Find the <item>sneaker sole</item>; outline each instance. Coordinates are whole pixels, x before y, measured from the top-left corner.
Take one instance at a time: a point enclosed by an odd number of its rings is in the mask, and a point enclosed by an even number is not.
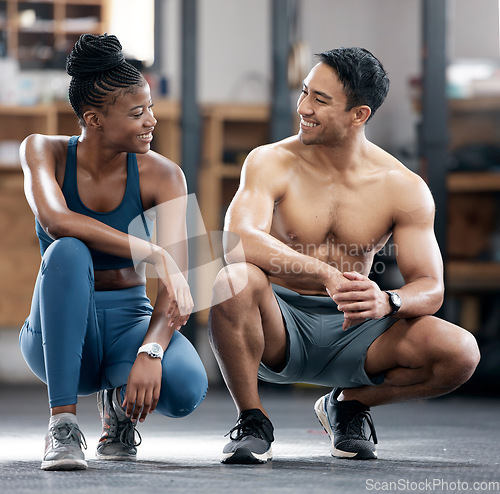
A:
[[[331,455],[338,458],[343,458],[363,460],[372,459],[377,459],[377,452],[375,451],[371,455],[360,456],[359,453],[353,452],[349,452],[337,449],[334,445],[334,438],[325,408],[324,404],[325,400],[329,395],[325,395],[317,400],[314,406],[314,410],[317,417],[320,423],[325,431],[328,435],[331,440]]]
[[[135,461],[137,460],[137,456],[130,456],[110,455],[104,455],[97,453],[96,454],[96,459],[100,460],[111,461]]]
[[[78,459],[66,459],[47,461],[42,461],[41,465],[41,469],[47,471],[55,471],[59,470],[61,471],[78,470],[82,470],[87,469],[87,462],[84,460]]]
[[[257,454],[246,448],[240,448],[235,451],[227,454],[223,454],[221,461],[221,463],[226,464],[263,464],[268,461],[272,460],[272,448],[262,454]]]

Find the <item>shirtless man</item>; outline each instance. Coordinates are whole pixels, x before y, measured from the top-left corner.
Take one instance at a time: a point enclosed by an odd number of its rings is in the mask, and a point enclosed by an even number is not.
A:
[[[432,316],[443,303],[443,263],[433,230],[434,206],[431,193],[422,179],[366,138],[365,125],[386,97],[390,81],[380,63],[368,50],[342,47],[318,55],[319,61],[305,78],[297,106],[300,122],[298,135],[256,149],[249,154],[242,170],[241,184],[227,212],[225,229],[241,236],[246,262],[228,256],[229,265],[219,273],[213,288],[216,301],[229,284],[235,296],[211,308],[210,341],[240,417],[221,456],[224,463],[260,463],[272,458],[273,427],[258,394],[258,378],[275,383],[307,382],[334,388],[315,403],[315,412],[330,437],[332,456],[357,459],[376,458],[376,435],[369,411],[371,406],[442,395],[455,389],[470,378],[480,359],[475,339],[468,331]],[[374,256],[392,236],[404,287],[387,292],[368,278]],[[371,427],[370,438],[365,432],[366,423]]]

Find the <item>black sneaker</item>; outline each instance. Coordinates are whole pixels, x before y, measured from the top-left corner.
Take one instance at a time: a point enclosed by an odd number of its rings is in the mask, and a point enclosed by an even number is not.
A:
[[[273,431],[273,427],[269,419],[258,409],[245,410],[241,412],[236,426],[231,429],[228,434],[231,440],[224,448],[221,462],[227,464],[254,464],[265,463],[272,458],[272,453],[271,444],[274,440]]]
[[[337,388],[330,393],[317,400],[314,407],[317,417],[332,441],[331,452],[332,456],[342,458],[366,460],[367,459],[377,459],[375,444],[377,444],[377,438],[373,422],[369,412],[370,408],[356,400],[344,401],[337,401],[337,397],[343,389]],[[371,433],[370,437],[366,438],[365,427],[367,422]]]
[[[96,451],[96,458],[103,460],[121,460],[132,461],[136,460],[137,454],[137,447],[141,442],[141,437],[134,424],[119,404],[116,395],[116,389],[104,390],[98,393],[98,408],[101,416],[103,429]],[[139,440],[134,440],[137,433]]]

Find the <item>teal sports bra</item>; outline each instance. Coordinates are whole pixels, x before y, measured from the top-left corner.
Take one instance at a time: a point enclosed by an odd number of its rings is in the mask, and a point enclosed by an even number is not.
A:
[[[134,228],[134,236],[150,241],[152,235],[154,222],[145,216],[140,195],[139,175],[136,155],[132,153],[127,154],[127,179],[125,193],[121,203],[114,210],[107,212],[97,212],[86,207],[81,200],[78,192],[77,181],[77,148],[79,136],[73,136],[69,139],[66,163],[65,174],[62,189],[67,205],[70,210],[93,218],[115,229],[125,233],[129,233],[129,225],[136,217],[142,217],[142,228]],[[95,270],[108,270],[119,269],[133,266],[134,262],[130,259],[116,256],[90,249]],[[42,256],[47,248],[53,241],[45,232],[36,219],[36,233],[40,243],[40,249]]]

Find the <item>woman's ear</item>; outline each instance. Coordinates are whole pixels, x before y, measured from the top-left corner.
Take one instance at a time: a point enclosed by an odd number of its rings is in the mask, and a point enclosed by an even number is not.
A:
[[[87,110],[83,115],[83,119],[85,123],[87,128],[96,130],[100,130],[101,128],[101,123],[99,115],[97,114],[95,110]]]

